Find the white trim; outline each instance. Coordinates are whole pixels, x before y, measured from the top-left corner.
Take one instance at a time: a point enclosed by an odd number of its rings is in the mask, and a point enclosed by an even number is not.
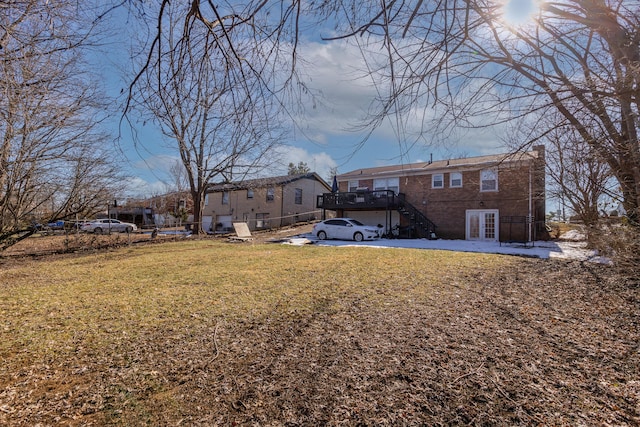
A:
[[[465,239],[468,240],[493,241],[498,241],[500,233],[499,226],[500,223],[499,218],[499,210],[495,209],[471,209],[466,210],[465,219]],[[493,227],[494,229],[492,237],[487,237],[487,232],[490,232],[490,227],[487,227],[486,218],[486,214],[493,214]],[[477,213],[478,225],[477,235],[472,235],[471,220]]]
[[[436,173],[432,174],[432,189],[440,189],[444,188],[444,173]],[[439,186],[435,186],[435,183],[436,179],[435,179],[437,176],[440,177],[439,183],[440,181],[441,183],[441,185]]]
[[[450,188],[462,188],[463,186],[463,174],[460,172],[450,172],[449,176],[450,180]],[[453,176],[455,175],[459,175],[460,183],[460,185],[454,185],[453,182]]]
[[[497,192],[499,188],[499,173],[497,168],[491,168],[485,169],[480,170],[480,192]],[[490,181],[495,181],[495,188],[489,189],[483,189],[483,183],[485,180]],[[485,176],[490,173],[493,179],[486,179],[489,177]]]
[[[397,194],[399,193],[399,189],[400,181],[399,177],[392,177],[388,178],[377,178],[373,180],[373,191],[388,190],[393,190]]]

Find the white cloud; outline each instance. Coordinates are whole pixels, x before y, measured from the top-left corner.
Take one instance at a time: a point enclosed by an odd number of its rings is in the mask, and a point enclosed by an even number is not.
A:
[[[375,89],[368,78],[362,75],[362,70],[366,68],[360,52],[356,47],[343,42],[336,42],[326,43],[307,43],[300,47],[305,63],[301,67],[303,74],[306,78],[307,85],[316,96],[305,105],[305,116],[299,118],[300,127],[311,137],[319,143],[324,143],[333,135],[341,135],[348,134],[355,124],[364,117],[372,100],[376,95]]]
[[[308,87],[320,96],[305,104],[306,114],[296,119],[302,134],[300,139],[305,139],[321,147],[336,159],[349,157],[347,143],[355,147],[365,136],[367,131],[353,132],[356,126],[362,124],[375,100],[387,94],[387,88],[374,85],[370,77],[366,76],[367,64],[374,70],[375,55],[382,55],[383,49],[377,51],[370,45],[366,63],[359,48],[344,41],[335,41],[324,43],[308,42],[299,47],[305,60],[304,73],[308,78]],[[463,152],[469,155],[480,155],[505,151],[505,144],[501,139],[507,130],[505,125],[490,125],[496,123],[504,112],[497,110],[495,105],[488,105],[477,118],[469,117],[474,128],[455,127],[445,133],[435,130],[435,125],[442,124],[439,113],[428,106],[415,104],[408,116],[398,117],[391,116],[385,119],[369,138],[366,148],[358,152],[339,168],[347,170],[364,166],[360,164],[352,167],[355,162],[361,163],[367,157],[370,165],[403,161],[414,161],[432,152],[441,152],[443,156],[447,153]]]
[[[167,186],[162,182],[157,180],[150,182],[140,177],[133,177],[128,179],[126,183],[125,196],[133,198],[145,198],[159,194],[165,194],[167,191]]]
[[[298,47],[305,60],[301,70],[312,93],[319,96],[307,99],[304,104],[305,114],[296,117],[298,128],[293,142],[277,152],[278,161],[268,170],[263,171],[265,175],[287,174],[288,163],[305,162],[311,170],[326,178],[331,168],[338,167],[341,173],[364,167],[414,162],[426,159],[433,153],[434,159],[456,157],[462,154],[469,156],[499,152],[504,145],[499,136],[506,131],[505,125],[492,128],[465,129],[458,128],[447,138],[439,134],[433,135],[421,128],[438,118],[435,112],[416,105],[410,116],[400,123],[391,117],[384,121],[362,148],[356,151],[365,136],[367,131],[354,132],[354,127],[362,123],[374,101],[385,88],[376,88],[369,77],[364,75],[367,66],[359,48],[342,41],[324,43],[306,42]],[[140,177],[140,181],[132,185],[132,190],[149,194],[157,191],[163,185],[162,181],[170,182],[169,169],[179,157],[166,154],[159,154],[133,163],[134,174]]]
[[[139,159],[131,164],[129,172],[132,177],[127,180],[125,192],[127,197],[140,198],[149,197],[153,195],[166,193],[175,180],[170,175],[170,169],[180,159],[176,156],[172,156],[167,154],[156,154],[143,159]]]
[[[150,172],[157,175],[159,179],[167,179],[170,169],[176,162],[180,161],[178,157],[165,154],[160,154],[154,155],[138,161],[133,164],[133,167],[143,172]]]
[[[296,165],[300,162],[306,163],[310,170],[317,173],[322,179],[327,179],[331,168],[337,167],[337,163],[327,152],[322,152],[312,153],[303,148],[291,146],[281,146],[278,150],[278,161],[274,166],[274,171],[269,171],[275,175],[282,175],[287,174],[289,162]]]

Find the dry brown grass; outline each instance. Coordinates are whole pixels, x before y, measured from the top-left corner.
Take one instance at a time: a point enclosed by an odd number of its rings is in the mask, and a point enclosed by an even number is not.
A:
[[[609,267],[479,254],[416,250],[222,243],[218,240],[197,240],[155,245],[129,246],[108,252],[20,261],[4,260],[0,273],[0,425],[210,425],[634,425],[640,422],[638,281],[619,282]]]

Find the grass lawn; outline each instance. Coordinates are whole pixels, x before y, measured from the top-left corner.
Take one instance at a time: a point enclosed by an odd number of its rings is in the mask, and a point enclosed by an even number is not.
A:
[[[638,283],[621,282],[607,266],[491,255],[420,250],[242,244],[195,240],[116,249],[95,254],[3,261],[0,270],[0,425],[435,425],[440,424],[505,425],[635,425],[640,423],[640,368]]]

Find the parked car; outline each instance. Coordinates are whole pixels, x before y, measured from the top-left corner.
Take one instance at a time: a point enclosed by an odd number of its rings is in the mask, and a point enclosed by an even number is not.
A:
[[[312,232],[319,240],[330,239],[353,240],[357,241],[379,239],[379,231],[377,227],[365,225],[357,220],[350,218],[334,218],[325,220],[314,225]]]
[[[80,228],[83,231],[88,232],[92,232],[96,234],[101,234],[107,232],[124,232],[129,233],[137,230],[137,225],[130,223],[122,222],[116,219],[110,219],[99,219],[88,222],[83,223]]]
[[[47,225],[48,229],[49,228],[52,230],[63,230],[65,226],[65,221],[61,220],[56,220],[58,221],[50,222]]]

